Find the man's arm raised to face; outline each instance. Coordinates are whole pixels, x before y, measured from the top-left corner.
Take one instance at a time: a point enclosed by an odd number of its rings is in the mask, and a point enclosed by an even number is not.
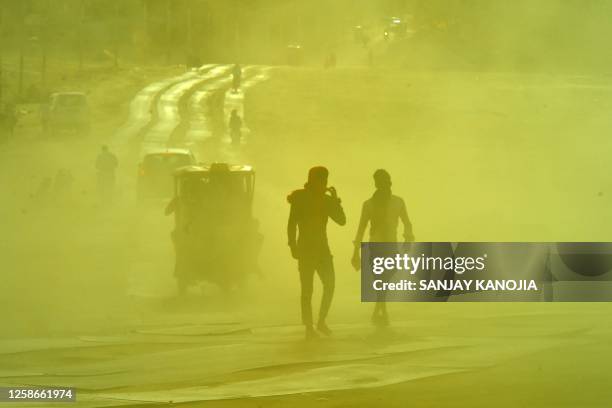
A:
[[[330,187],[331,196],[327,196],[328,210],[328,214],[331,219],[339,225],[344,226],[346,223],[346,217],[343,209],[341,205],[341,200],[337,197],[337,193],[333,187]]]

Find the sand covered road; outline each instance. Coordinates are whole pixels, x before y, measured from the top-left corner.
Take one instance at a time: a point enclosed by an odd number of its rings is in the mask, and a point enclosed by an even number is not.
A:
[[[6,369],[0,381],[4,384],[72,385],[80,389],[79,406],[120,406],[125,404],[208,401],[241,399],[237,406],[250,406],[247,397],[264,404],[268,397],[298,404],[320,399],[323,403],[329,402],[328,398],[314,396],[342,390],[366,390],[398,384],[417,384],[423,379],[452,380],[451,373],[481,377],[483,382],[477,386],[482,389],[492,382],[517,381],[509,371],[501,378],[486,380],[483,375],[492,370],[522,361],[528,370],[532,358],[545,368],[552,352],[566,353],[573,349],[605,347],[611,333],[598,327],[602,315],[593,307],[584,307],[581,314],[565,306],[543,313],[533,313],[526,305],[514,307],[507,305],[494,312],[484,312],[476,305],[469,305],[462,310],[444,311],[440,308],[413,307],[420,311],[430,310],[425,317],[400,316],[405,321],[388,330],[377,332],[362,324],[337,324],[335,338],[314,343],[304,343],[300,326],[249,326],[201,320],[199,324],[172,326],[135,327],[132,332],[105,336],[83,336],[71,339],[57,339],[53,346],[25,342],[18,345],[3,344],[0,360]],[[447,383],[442,394],[452,394],[452,383]],[[414,400],[427,401],[426,395],[412,394]],[[341,399],[350,401],[350,393]],[[385,394],[377,395],[384,402]],[[534,384],[541,380],[533,377]]]

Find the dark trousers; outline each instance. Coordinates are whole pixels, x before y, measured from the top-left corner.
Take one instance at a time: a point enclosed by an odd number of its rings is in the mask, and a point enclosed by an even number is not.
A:
[[[315,260],[299,260],[298,267],[300,275],[301,287],[301,305],[302,321],[304,325],[313,325],[312,301],[314,274],[317,273],[323,285],[323,292],[319,314],[319,321],[323,321],[327,316],[332,301],[335,285],[335,275],[332,256],[331,255]]]

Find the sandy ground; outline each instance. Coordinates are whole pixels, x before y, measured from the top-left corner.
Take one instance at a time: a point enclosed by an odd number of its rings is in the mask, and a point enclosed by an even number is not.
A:
[[[370,305],[360,303],[358,274],[348,264],[360,206],[372,193],[371,173],[382,166],[393,175],[395,192],[405,198],[418,240],[562,241],[567,240],[609,240],[609,184],[605,170],[609,126],[606,113],[612,102],[609,78],[467,73],[413,73],[356,68],[327,71],[304,69],[273,69],[268,80],[250,89],[245,96],[245,120],[251,132],[239,150],[220,145],[224,155],[209,151],[211,144],[197,145],[197,154],[253,164],[258,171],[255,209],[266,241],[260,261],[262,276],[250,278],[244,290],[227,296],[207,285],[183,299],[176,299],[171,275],[172,251],[168,238],[172,222],[161,215],[163,203],[137,208],[131,186],[137,162],[121,163],[123,183],[113,209],[98,208],[93,197],[93,160],[100,142],[108,140],[127,114],[128,101],[144,84],[123,79],[100,84],[99,95],[106,95],[122,114],[101,112],[96,119],[101,128],[88,140],[41,141],[34,130],[21,129],[24,138],[3,148],[3,176],[14,195],[2,209],[9,234],[3,243],[9,279],[2,292],[3,309],[9,311],[0,349],[0,384],[70,384],[81,390],[79,406],[168,406],[170,400],[181,406],[407,406],[607,406],[609,376],[605,366],[611,337],[608,304],[390,304],[393,328],[379,333],[369,326]],[[348,227],[330,226],[330,240],[335,256],[338,290],[330,320],[334,337],[310,344],[303,341],[299,324],[297,270],[287,251],[284,229],[288,207],[284,196],[303,183],[309,166],[327,164],[347,212]],[[74,205],[38,209],[27,197],[43,173],[69,164],[78,175],[79,194]],[[23,166],[29,174],[16,183],[10,175]]]
[[[441,374],[374,388],[363,388],[357,382],[352,389],[250,399],[245,399],[176,405],[183,407],[258,407],[309,406],[325,407],[360,406],[479,407],[495,406],[506,407],[526,406],[549,407],[605,407],[611,396],[607,384],[609,380],[605,363],[601,362],[610,354],[609,334],[598,330],[574,330],[565,325],[569,331],[545,334],[541,349],[530,349],[528,345],[540,336],[536,333],[546,327],[559,327],[572,318],[551,315],[538,317],[523,315],[483,318],[453,319],[452,328],[442,336],[448,341],[461,330],[470,331],[461,339],[488,339],[477,351],[462,346],[448,349],[417,352],[391,358],[382,375],[396,375],[390,367],[409,361],[410,367],[404,367],[405,372],[415,371],[429,359],[443,366],[453,365],[461,355],[465,358],[464,363],[472,364],[479,360],[483,364],[477,368],[467,368],[456,373]],[[368,340],[374,345],[384,344],[391,337],[386,333]],[[593,317],[597,312],[573,306],[573,310],[580,309]],[[448,324],[444,317],[439,316],[436,323]],[[424,331],[418,327],[413,327],[411,333]],[[491,324],[497,327],[491,331],[485,328]]]

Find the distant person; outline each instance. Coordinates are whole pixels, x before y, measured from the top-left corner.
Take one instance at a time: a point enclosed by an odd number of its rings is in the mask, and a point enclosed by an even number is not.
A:
[[[403,225],[403,235],[405,243],[414,241],[412,226],[408,216],[404,200],[400,197],[392,194],[391,187],[392,183],[390,174],[384,169],[375,170],[373,177],[376,190],[370,199],[366,200],[363,205],[359,224],[354,243],[354,251],[352,259],[352,265],[356,270],[360,270],[360,248],[366,228],[369,224],[369,242],[397,242],[397,228],[400,219]],[[383,292],[379,292],[379,297],[372,316],[372,322],[378,326],[386,326],[390,323]]]
[[[331,335],[331,331],[327,325],[326,320],[332,301],[335,285],[335,275],[332,256],[328,243],[326,227],[329,217],[339,225],[345,225],[346,217],[334,187],[327,187],[328,177],[328,170],[324,167],[312,167],[308,174],[308,180],[303,189],[296,190],[289,195],[287,199],[291,206],[287,229],[288,235],[288,242],[293,259],[297,259],[301,285],[301,309],[302,321],[305,326],[307,339],[312,339],[318,337],[313,325],[312,306],[313,282],[315,271],[323,284],[323,292],[317,326],[318,331],[327,336]]]
[[[239,145],[241,141],[242,124],[242,120],[238,113],[236,109],[232,110],[229,122],[230,136],[233,145]]]
[[[100,196],[103,201],[107,201],[111,199],[114,191],[115,183],[115,173],[118,166],[118,161],[115,155],[109,151],[108,146],[104,145],[96,160],[96,165],[98,180],[98,191]]]
[[[242,69],[240,65],[239,64],[235,64],[232,70],[232,88],[234,93],[237,93],[241,86],[242,73]]]

